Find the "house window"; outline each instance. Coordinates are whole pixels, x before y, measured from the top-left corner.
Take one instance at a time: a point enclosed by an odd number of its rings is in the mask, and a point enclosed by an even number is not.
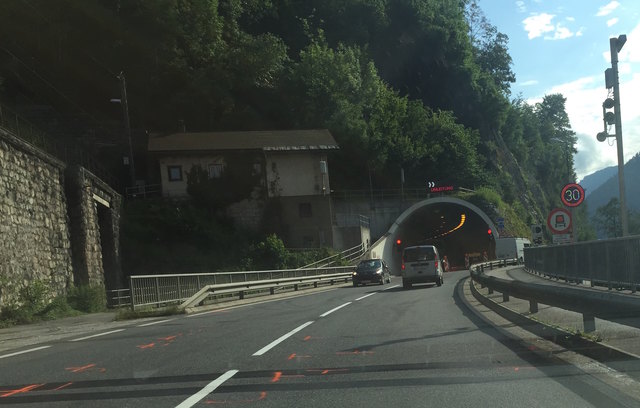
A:
[[[220,178],[222,174],[224,168],[223,164],[210,164],[208,167],[208,174],[209,178]]]
[[[312,210],[311,203],[300,203],[299,206],[299,214],[300,218],[308,218],[312,217]]]
[[[169,181],[182,181],[183,178],[182,173],[182,166],[177,165],[173,165],[171,166],[167,166],[168,173],[168,177]]]

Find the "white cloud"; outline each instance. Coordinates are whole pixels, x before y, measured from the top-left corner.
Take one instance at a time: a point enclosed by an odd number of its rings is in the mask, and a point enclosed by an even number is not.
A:
[[[523,13],[527,11],[524,1],[520,0],[515,2],[518,12]]]
[[[536,85],[540,82],[537,80],[526,80],[528,81],[518,82],[517,85],[522,86],[529,86]]]
[[[544,39],[549,40],[560,40],[568,38],[574,36],[574,33],[572,32],[566,27],[558,25],[556,28],[553,36],[545,36]]]
[[[533,14],[523,20],[524,29],[528,32],[528,38],[532,39],[543,36],[544,40],[560,40],[572,37],[578,34],[573,32],[568,28],[561,24],[554,24],[553,20],[556,15],[545,13]],[[583,35],[580,30],[578,35]]]
[[[565,18],[567,19],[565,20],[572,22],[576,21],[575,20],[575,18],[570,16]]]
[[[612,18],[606,21],[608,27],[610,27],[616,24],[619,20],[617,17],[616,18]]]
[[[596,16],[604,16],[608,15],[614,11],[620,4],[618,1],[614,0],[609,3],[599,8],[598,13],[597,11]]]
[[[547,13],[540,14],[535,14],[528,17],[523,20],[524,28],[528,33],[528,38],[531,39],[542,36],[545,33],[549,32],[554,31],[555,27],[551,22],[555,16]]]

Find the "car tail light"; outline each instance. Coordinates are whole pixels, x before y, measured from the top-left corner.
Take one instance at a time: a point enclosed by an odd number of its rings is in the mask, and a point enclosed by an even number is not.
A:
[[[435,268],[437,271],[438,267],[438,260],[435,260]]]
[[[404,270],[405,270],[405,265],[403,262],[401,265],[401,269]]]

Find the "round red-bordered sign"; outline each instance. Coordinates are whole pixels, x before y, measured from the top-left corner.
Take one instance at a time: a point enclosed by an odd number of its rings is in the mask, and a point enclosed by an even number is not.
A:
[[[570,231],[572,226],[572,219],[570,211],[566,209],[556,208],[551,211],[547,219],[547,224],[552,233],[557,234],[562,234],[566,233]]]
[[[576,207],[580,205],[584,200],[585,196],[584,189],[579,184],[571,183],[564,186],[562,190],[561,197],[563,204],[569,207]]]

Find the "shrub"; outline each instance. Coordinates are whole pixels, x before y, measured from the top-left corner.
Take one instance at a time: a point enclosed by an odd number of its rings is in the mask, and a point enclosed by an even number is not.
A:
[[[88,284],[70,288],[67,298],[67,300],[70,306],[74,309],[82,312],[91,313],[103,311],[105,310],[106,300],[105,288],[100,285],[89,286]]]

